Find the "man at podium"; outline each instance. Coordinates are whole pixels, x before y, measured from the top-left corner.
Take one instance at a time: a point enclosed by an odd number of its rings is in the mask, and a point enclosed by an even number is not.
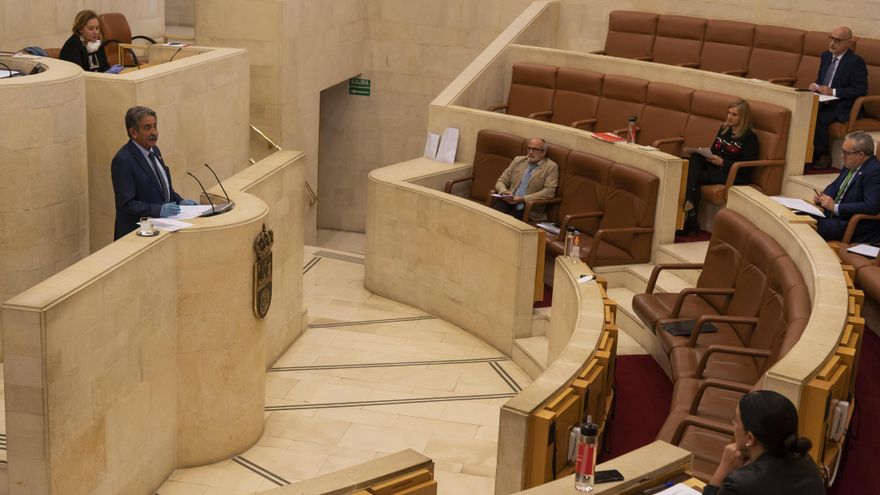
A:
[[[160,150],[155,146],[158,139],[157,118],[155,111],[144,106],[136,106],[128,109],[125,115],[125,126],[130,140],[120,149],[112,160],[111,174],[115,197],[116,213],[114,233],[114,241],[137,228],[137,223],[141,217],[168,217],[180,213],[179,205],[197,205],[196,201],[184,199],[173,190],[170,172],[163,160]]]

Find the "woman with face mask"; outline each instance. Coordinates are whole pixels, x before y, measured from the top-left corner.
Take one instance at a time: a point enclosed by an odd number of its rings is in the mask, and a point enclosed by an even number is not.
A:
[[[74,63],[82,67],[85,71],[118,73],[122,68],[121,66],[109,66],[100,38],[100,28],[98,15],[93,10],[83,10],[76,15],[72,29],[73,33],[66,41],[61,50],[60,59]]]

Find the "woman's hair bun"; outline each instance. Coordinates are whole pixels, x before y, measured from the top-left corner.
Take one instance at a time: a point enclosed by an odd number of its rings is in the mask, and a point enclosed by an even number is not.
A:
[[[785,449],[787,451],[798,455],[802,455],[808,452],[812,446],[811,440],[805,437],[800,437],[795,434],[791,434],[786,439],[784,443]]]

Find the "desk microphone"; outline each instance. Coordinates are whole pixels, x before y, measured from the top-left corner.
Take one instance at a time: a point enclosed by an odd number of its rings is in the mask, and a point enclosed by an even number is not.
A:
[[[215,179],[223,192],[226,198],[228,204],[232,202],[228,194],[219,178],[215,172],[207,163],[203,163],[206,168],[208,168],[215,178]]]
[[[212,211],[211,216],[216,215],[216,211],[212,200],[210,196],[205,189],[200,181],[196,176],[189,172],[187,172],[188,175],[195,179],[208,200],[212,209]]]

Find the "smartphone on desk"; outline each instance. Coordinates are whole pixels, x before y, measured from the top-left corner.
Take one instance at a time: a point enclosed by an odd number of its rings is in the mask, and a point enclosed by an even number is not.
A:
[[[623,481],[624,479],[623,475],[617,470],[604,470],[595,472],[595,483],[597,484],[618,481]]]

